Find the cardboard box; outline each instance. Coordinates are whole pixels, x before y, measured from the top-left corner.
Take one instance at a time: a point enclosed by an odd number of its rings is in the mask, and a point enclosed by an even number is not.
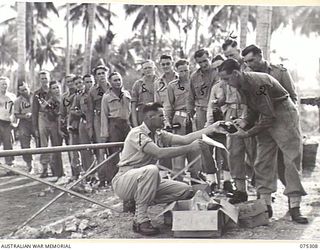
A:
[[[237,206],[239,209],[239,226],[242,227],[248,228],[252,228],[263,225],[267,225],[269,222],[267,207],[265,201],[261,199],[257,199],[259,200],[252,200],[245,202],[237,204]]]
[[[172,227],[174,237],[185,238],[213,238],[220,237],[223,233],[224,226],[230,217],[236,224],[238,220],[238,209],[234,206],[229,203],[225,200],[221,200],[220,204],[221,208],[217,210],[192,210],[194,205],[192,199],[190,200],[183,200],[174,202],[169,205],[160,215],[166,212],[171,211],[173,216]]]

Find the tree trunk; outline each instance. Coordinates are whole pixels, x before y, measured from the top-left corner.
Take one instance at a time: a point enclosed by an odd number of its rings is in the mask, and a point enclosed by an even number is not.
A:
[[[25,72],[26,56],[26,3],[24,2],[17,2],[17,35],[18,47],[17,51],[18,71],[18,83],[21,83],[25,81],[25,77],[26,71]],[[15,86],[13,90],[17,90],[17,86]]]
[[[65,64],[66,62],[66,75],[69,75],[70,73],[70,33],[69,29],[70,27],[69,22],[71,21],[69,20],[70,14],[70,3],[67,3],[66,6],[67,10],[66,17],[67,15],[66,32],[66,48],[65,52],[66,56],[65,60],[66,58]]]
[[[256,34],[256,42],[258,46],[262,49],[263,53],[265,59],[268,60],[270,59],[270,49],[271,31],[272,11],[272,6],[259,6],[258,8],[257,17],[258,15]]]
[[[87,39],[85,49],[84,61],[83,66],[83,75],[86,74],[90,73],[91,66],[92,52],[92,40],[93,36],[94,24],[96,8],[96,4],[93,3],[88,5],[88,13],[89,17],[88,32]]]
[[[195,29],[195,51],[199,50],[198,49],[198,35],[200,23],[199,22],[199,7],[197,6],[195,6],[195,14],[194,12],[196,22]]]
[[[240,39],[240,48],[243,49],[246,47],[247,43],[247,39],[248,23],[249,10],[249,6],[242,6],[241,9],[240,24],[241,22]]]
[[[187,55],[187,51],[188,39],[188,26],[186,29],[185,35],[185,39],[184,50],[186,55]],[[187,5],[186,20],[186,25],[189,26],[189,13],[190,7],[191,6]]]
[[[156,45],[156,38],[155,21],[155,7],[153,4],[151,7],[150,5],[150,10],[148,14],[148,27],[149,45],[149,50],[150,52],[148,57],[153,60],[155,59]]]

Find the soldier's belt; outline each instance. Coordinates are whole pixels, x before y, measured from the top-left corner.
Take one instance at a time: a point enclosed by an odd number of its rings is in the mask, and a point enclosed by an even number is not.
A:
[[[87,123],[86,119],[85,119],[81,117],[80,120],[80,122],[86,124]]]
[[[180,116],[186,118],[188,117],[188,115],[186,111],[177,111],[176,110],[175,115]]]

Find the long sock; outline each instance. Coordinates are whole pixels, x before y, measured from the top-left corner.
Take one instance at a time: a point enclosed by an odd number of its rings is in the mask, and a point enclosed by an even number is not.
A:
[[[231,171],[227,171],[225,169],[223,172],[223,177],[224,181],[230,181],[232,178],[230,172]]]
[[[301,196],[297,196],[293,197],[288,197],[289,204],[289,208],[301,207],[300,206],[301,200]]]
[[[271,194],[260,194],[260,199],[261,199],[265,200],[266,204],[266,205],[270,205],[271,207],[271,200],[272,202]]]

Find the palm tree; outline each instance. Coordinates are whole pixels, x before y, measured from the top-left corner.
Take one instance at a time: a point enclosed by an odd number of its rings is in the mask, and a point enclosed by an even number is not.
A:
[[[291,15],[293,22],[293,26],[294,30],[299,30],[301,34],[307,35],[308,36],[312,33],[320,34],[320,6],[304,6],[302,7],[294,7]]]
[[[40,70],[41,70],[44,63],[48,63],[49,62],[53,65],[57,64],[58,59],[58,55],[63,51],[63,48],[59,46],[60,44],[60,39],[56,38],[53,30],[51,28],[48,33],[46,35],[42,35],[37,43],[36,60],[37,64],[40,66]]]
[[[272,13],[272,6],[259,6],[257,10],[257,14],[258,18],[257,20],[256,41],[257,45],[262,49],[264,56],[265,60],[269,60],[270,54],[270,47],[271,33]]]
[[[17,62],[17,50],[16,31],[16,27],[11,25],[1,34],[0,39],[0,45],[1,43],[0,50],[0,64],[3,68],[6,66],[11,66],[15,63]]]
[[[17,5],[17,37],[18,45],[17,49],[18,71],[18,83],[21,83],[25,81],[26,73],[25,67],[26,61],[26,3],[24,2],[18,2]],[[16,89],[18,88],[13,88]]]
[[[241,7],[240,24],[240,48],[243,49],[246,47],[247,43],[246,44],[247,38],[248,26],[249,10],[249,6],[243,6]]]
[[[96,4],[92,3],[93,4],[89,4],[88,9],[88,22],[89,20],[88,27],[88,31],[87,38],[85,46],[85,53],[83,67],[83,75],[89,73],[91,69],[92,49],[92,41],[94,25],[95,16],[96,8]]]
[[[150,47],[149,58],[155,59],[156,48],[157,40],[156,26],[159,25],[162,30],[162,32],[166,32],[170,31],[169,20],[175,25],[179,27],[177,20],[174,18],[174,14],[177,10],[177,6],[155,5],[124,5],[125,12],[127,16],[137,13],[136,18],[132,26],[132,30],[137,30],[140,26],[143,31],[148,26],[148,32],[149,40],[148,44]]]

